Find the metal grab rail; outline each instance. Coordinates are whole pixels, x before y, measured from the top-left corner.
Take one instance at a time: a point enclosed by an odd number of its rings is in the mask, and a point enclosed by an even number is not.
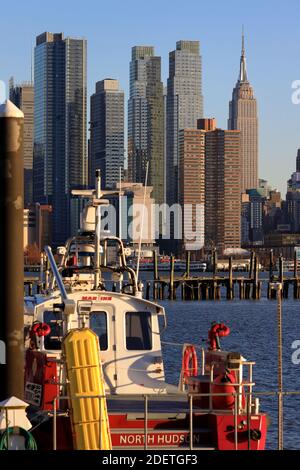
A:
[[[194,412],[201,411],[202,414],[207,413],[216,413],[221,411],[234,416],[234,442],[235,450],[238,450],[238,417],[240,414],[238,408],[238,397],[241,394],[238,392],[234,393],[212,393],[213,396],[234,396],[234,410],[213,410],[201,408],[195,410],[194,405],[194,398],[209,397],[210,393],[187,394],[188,403],[188,408],[183,408],[181,411],[177,409],[177,413],[184,412],[189,412],[189,446],[190,450],[194,449],[194,439],[193,418]],[[175,398],[182,397],[178,394],[158,395],[153,394],[145,395],[122,395],[112,395],[106,398],[115,400],[134,399],[144,400],[144,449],[147,450],[148,446],[148,430],[149,400],[158,398],[162,400],[169,398]],[[57,450],[57,405],[61,400],[78,399],[83,399],[98,398],[99,402],[106,396],[102,395],[78,396],[74,397],[68,396],[58,396],[53,401],[53,450]],[[262,396],[277,397],[282,399],[285,396],[300,396],[300,391],[266,391],[264,392],[256,392],[255,395]],[[252,405],[250,401],[251,392],[243,392],[247,398],[247,405],[246,409],[247,419],[248,449],[251,449],[251,429],[249,425],[251,422],[251,415]],[[278,444],[279,450],[282,450],[281,445],[281,437],[279,429]],[[100,432],[99,432],[101,440],[101,408],[100,406],[99,420]],[[159,409],[154,411],[159,414]],[[165,413],[164,409],[161,413]]]

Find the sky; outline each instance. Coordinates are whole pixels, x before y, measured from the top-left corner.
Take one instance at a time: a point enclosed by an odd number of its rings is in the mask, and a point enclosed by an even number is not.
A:
[[[36,36],[44,31],[64,32],[65,36],[84,37],[88,43],[88,98],[94,89],[95,82],[108,77],[118,79],[128,98],[129,64],[132,45],[154,45],[156,54],[162,56],[162,77],[165,84],[168,76],[168,53],[175,48],[176,41],[183,39],[200,41],[202,60],[204,111],[205,117],[215,117],[219,127],[227,128],[228,104],[238,76],[241,45],[241,31],[244,24],[248,77],[253,86],[258,103],[259,117],[259,176],[267,180],[286,195],[286,182],[295,168],[297,150],[300,145],[300,105],[292,103],[292,83],[300,78],[300,2],[295,0],[254,0],[242,2],[237,0],[216,0],[209,2],[202,0],[152,0],[148,2],[133,0],[84,0],[53,0],[46,2],[29,0],[1,3],[0,54],[0,79],[7,84],[10,76],[14,76],[16,83],[31,79],[31,58]]]

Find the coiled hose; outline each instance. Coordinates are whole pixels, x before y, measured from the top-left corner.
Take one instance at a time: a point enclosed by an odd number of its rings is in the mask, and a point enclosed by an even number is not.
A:
[[[37,450],[37,445],[35,440],[31,433],[20,427],[17,427],[18,431],[18,433],[14,432],[16,431],[16,427],[9,427],[8,429],[4,431],[0,438],[0,450],[8,450],[7,447],[7,443],[9,439],[10,436],[15,435],[19,435],[24,437],[25,439],[25,450]]]

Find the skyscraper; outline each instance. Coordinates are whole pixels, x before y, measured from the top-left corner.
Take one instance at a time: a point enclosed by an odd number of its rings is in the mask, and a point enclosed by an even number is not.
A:
[[[167,152],[166,156],[167,180],[167,189],[166,191],[168,204],[178,203],[179,197],[179,131],[182,129],[196,128],[197,120],[203,116],[202,75],[202,69],[200,51],[200,45],[198,41],[181,41],[176,42],[176,50],[169,53],[169,76],[167,84],[167,135],[166,144]]]
[[[179,199],[182,211],[182,227],[183,231],[182,242],[182,246],[183,250],[190,250],[194,251],[202,249],[204,245],[204,221],[205,199],[205,131],[197,129],[185,129],[179,131],[179,166],[180,170]]]
[[[242,166],[241,181],[241,189],[243,193],[247,189],[257,188],[258,182],[258,127],[257,104],[253,89],[248,80],[246,65],[246,60],[244,42],[244,33],[242,36],[242,50],[240,62],[240,71],[238,80],[232,94],[232,99],[229,104],[229,110],[228,129],[241,131]]]
[[[241,143],[239,131],[230,131],[214,128],[215,124],[214,120],[208,120],[212,122],[207,128],[205,135],[205,242],[207,247],[216,247],[222,255],[225,249],[238,248],[241,246],[241,196],[240,183],[241,161]],[[200,120],[198,124],[198,128],[204,128],[203,125],[207,120]]]
[[[33,141],[34,119],[34,87],[31,82],[18,85],[15,85],[12,77],[9,86],[9,91],[10,99],[17,107],[23,111],[24,115],[24,207],[26,207],[33,202]]]
[[[150,46],[136,46],[132,48],[132,59],[130,63],[130,95],[128,103],[128,169],[129,179],[134,182],[145,183],[145,173],[147,161],[149,161],[149,168],[148,185],[153,186],[153,197],[156,203],[160,204],[164,202],[164,111],[163,84],[161,80],[161,58],[154,55],[154,48]]]
[[[53,205],[53,244],[59,244],[64,243],[66,238],[77,229],[79,221],[77,201],[71,199],[70,192],[72,188],[86,187],[87,181],[86,109],[86,40],[82,39],[64,38],[62,33],[54,33],[45,32],[36,38],[34,69],[35,82],[34,137],[34,198],[36,202]]]
[[[102,182],[103,187],[111,187],[119,181],[120,171],[123,177],[124,165],[124,92],[120,89],[118,80],[106,79],[96,83],[96,91],[91,97],[91,125],[90,148],[90,158],[91,174],[93,179],[92,184],[94,183],[95,169],[101,168]]]

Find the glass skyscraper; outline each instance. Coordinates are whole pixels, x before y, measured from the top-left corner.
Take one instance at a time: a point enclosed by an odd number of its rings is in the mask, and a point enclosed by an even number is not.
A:
[[[24,115],[24,207],[26,207],[33,202],[33,138],[34,116],[34,87],[31,82],[14,85],[14,81],[12,77],[10,80],[9,93],[10,99],[17,107],[23,111]]]
[[[185,41],[181,40],[176,43],[176,50],[169,53],[169,76],[167,84],[167,115],[166,124],[167,128],[166,147],[166,191],[167,203],[171,205],[178,202],[179,198],[179,182],[180,178],[179,171],[179,131],[183,129],[196,128],[198,119],[203,117],[202,75],[202,66],[200,52],[200,45],[198,41]]]
[[[118,80],[106,79],[96,83],[96,91],[91,97],[91,120],[90,149],[91,184],[94,184],[95,169],[100,169],[102,178],[102,187],[112,188],[119,181],[120,175],[120,170],[123,179],[124,165],[124,92],[120,89]]]
[[[88,176],[86,133],[86,40],[82,39],[64,38],[62,33],[54,33],[45,32],[37,37],[34,58],[35,91],[34,128],[34,201],[53,205],[53,244],[63,244],[67,237],[74,233],[78,226],[79,220],[77,201],[71,199],[70,192],[72,188],[86,188]]]
[[[130,181],[145,183],[145,173],[147,162],[149,160],[149,166],[148,185],[153,186],[153,197],[156,203],[160,204],[164,202],[164,108],[163,85],[161,78],[161,58],[154,55],[154,48],[150,46],[136,46],[132,48],[132,59],[130,63],[130,96],[128,102],[128,172]]]

